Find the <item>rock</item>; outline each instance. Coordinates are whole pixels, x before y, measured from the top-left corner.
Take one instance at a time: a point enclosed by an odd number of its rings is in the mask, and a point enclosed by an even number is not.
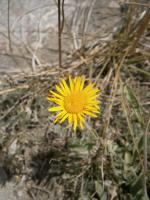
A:
[[[0,0],[0,32],[2,33],[0,36],[0,58],[1,62],[0,67],[0,72],[21,72],[34,71],[46,66],[47,67],[51,67],[54,63],[58,64],[58,49],[57,26],[57,7],[54,0],[47,0],[43,1],[39,0],[20,0],[10,1],[10,43],[8,40],[8,13],[7,9],[8,5],[6,0]],[[107,36],[111,34],[112,30],[117,24],[121,17],[118,5],[117,0],[110,1],[108,0],[76,0],[78,1],[70,0],[65,0],[65,4],[64,8],[65,14],[65,21],[62,38],[62,52],[63,62],[67,57],[67,55],[84,45]],[[116,8],[111,10],[110,7]],[[10,45],[12,49],[9,49]]]

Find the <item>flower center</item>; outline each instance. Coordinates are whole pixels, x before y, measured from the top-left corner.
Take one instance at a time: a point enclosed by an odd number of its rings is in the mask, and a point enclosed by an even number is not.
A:
[[[68,113],[72,113],[76,114],[81,112],[82,111],[83,111],[86,101],[85,95],[82,93],[78,92],[78,93],[71,94],[65,97],[64,102],[64,106],[65,108]]]

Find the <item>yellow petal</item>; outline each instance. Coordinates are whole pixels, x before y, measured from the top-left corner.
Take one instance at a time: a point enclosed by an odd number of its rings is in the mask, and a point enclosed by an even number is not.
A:
[[[62,92],[65,92],[65,88],[62,82],[60,82],[59,85],[60,85],[62,90],[64,91]]]
[[[94,107],[98,110],[100,110],[100,106],[99,106],[95,104],[93,104],[93,108]]]
[[[73,128],[74,130],[75,131],[77,127],[77,115],[75,114],[73,114],[73,118],[74,124]]]
[[[54,98],[47,98],[48,100],[54,102],[59,105],[62,106],[63,106],[63,103],[64,101],[60,99]]]
[[[97,89],[93,89],[90,91],[88,91],[88,96],[92,96],[95,95],[100,92],[100,90],[96,88]]]
[[[73,91],[74,87],[73,81],[70,75],[69,77],[69,82],[71,91]]]
[[[99,113],[99,108],[97,108],[93,106],[86,106],[85,110],[90,111],[97,113]]]
[[[74,88],[75,92],[80,91],[80,77],[78,77],[76,78],[75,87]]]
[[[65,98],[61,95],[52,91],[51,89],[50,92],[50,93],[56,97],[61,98],[59,99],[63,99]]]
[[[72,124],[72,114],[69,114],[68,119],[68,123],[71,124]]]
[[[60,121],[60,124],[64,122],[66,118],[67,119],[68,118],[68,114],[67,114],[65,115],[64,115]]]
[[[57,85],[56,86],[56,90],[61,94],[64,96],[65,96],[65,92]]]
[[[87,92],[93,89],[93,84],[91,83],[85,87],[83,91],[86,92]]]
[[[53,112],[63,110],[63,107],[61,106],[58,106],[54,107],[48,108],[48,111]]]
[[[88,100],[98,99],[96,98],[99,97],[99,94],[95,95],[93,95],[88,97]]]
[[[83,124],[84,123],[80,121],[80,123],[79,121],[81,129],[85,128],[84,127]]]
[[[62,116],[65,116],[67,112],[64,110],[62,111],[56,115],[54,122],[55,123],[62,118],[64,117]]]
[[[77,78],[76,76],[74,79],[74,84],[76,84]]]
[[[84,111],[84,113],[95,118],[97,117],[97,115],[89,111]]]
[[[70,93],[70,90],[65,80],[63,78],[62,80],[62,84],[64,87],[64,91],[68,93]]]
[[[76,115],[78,116],[79,121],[82,121],[83,123],[84,119],[81,114]]]
[[[78,119],[81,129],[83,129],[83,125],[84,119],[82,115],[80,114],[78,114]]]
[[[99,105],[100,103],[100,101],[93,99],[94,100],[91,99],[87,99],[87,103],[91,105]]]
[[[80,91],[83,90],[85,80],[86,79],[82,78],[80,87]]]

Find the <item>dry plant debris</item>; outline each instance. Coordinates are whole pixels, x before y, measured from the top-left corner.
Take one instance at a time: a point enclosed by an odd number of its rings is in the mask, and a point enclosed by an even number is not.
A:
[[[150,21],[150,13],[148,7],[141,9],[138,4],[134,3],[128,4],[126,14],[121,26],[116,32],[112,41],[105,43],[98,42],[92,46],[82,48],[73,54],[61,68],[56,66],[52,69],[46,69],[35,74],[26,75],[24,74],[6,76],[5,84],[0,93],[0,146],[1,150],[0,155],[1,161],[0,172],[4,177],[0,179],[0,183],[4,185],[8,181],[13,181],[18,184],[22,183],[23,187],[28,195],[29,199],[56,200],[77,199],[106,200],[125,199],[146,200],[150,195],[150,173],[149,169],[150,165],[150,137],[149,133],[150,129],[150,53]],[[53,124],[53,116],[49,116],[47,109],[49,105],[46,99],[49,89],[54,87],[60,77],[65,78],[70,74],[75,75],[85,75],[86,79],[95,83],[102,91],[101,99],[102,105],[101,115],[96,119],[88,119],[87,128],[81,132],[78,128],[74,135],[65,125]]]

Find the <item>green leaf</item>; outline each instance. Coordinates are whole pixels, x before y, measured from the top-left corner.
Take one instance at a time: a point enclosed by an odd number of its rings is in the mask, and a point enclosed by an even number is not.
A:
[[[97,181],[95,181],[95,186],[96,192],[100,198],[102,200],[107,200],[107,196],[105,192],[102,184]]]
[[[124,171],[128,173],[128,170],[130,170],[130,167],[133,161],[133,158],[131,152],[125,152],[124,157]]]
[[[143,114],[141,106],[138,101],[133,91],[129,86],[125,85],[124,88],[124,94],[129,104],[129,105],[132,109],[134,113],[134,114],[141,125],[144,126],[144,121]]]

